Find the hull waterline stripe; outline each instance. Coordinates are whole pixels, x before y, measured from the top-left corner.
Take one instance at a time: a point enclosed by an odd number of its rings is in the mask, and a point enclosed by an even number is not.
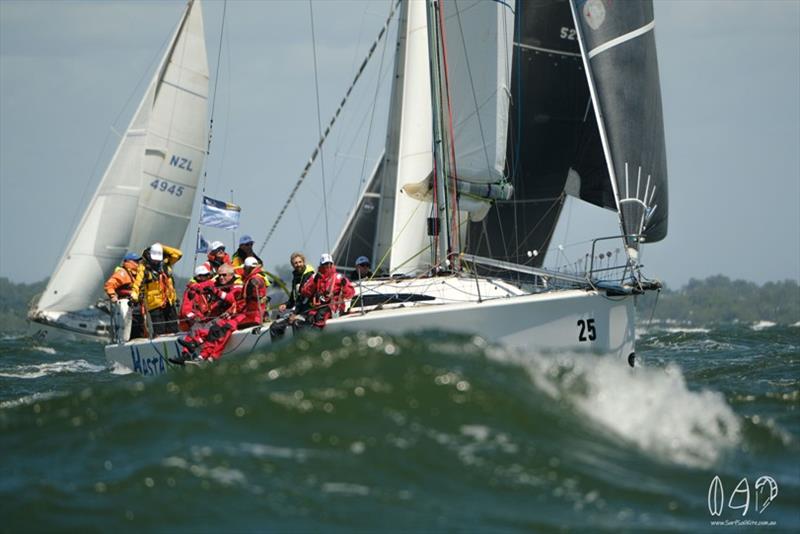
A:
[[[648,24],[630,32],[609,41],[591,50],[587,55],[590,59],[603,52],[618,45],[642,35],[654,29],[655,21],[653,20]]]

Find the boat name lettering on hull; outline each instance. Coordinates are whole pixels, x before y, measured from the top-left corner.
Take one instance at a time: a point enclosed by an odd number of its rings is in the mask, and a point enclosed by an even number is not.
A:
[[[160,355],[160,354],[154,357],[142,357],[137,346],[131,346],[131,358],[133,370],[145,376],[149,376],[162,374],[166,372],[166,365],[164,357]]]

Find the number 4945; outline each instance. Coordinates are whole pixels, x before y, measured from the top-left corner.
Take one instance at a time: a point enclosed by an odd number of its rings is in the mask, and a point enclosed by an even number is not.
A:
[[[150,183],[150,187],[158,191],[165,192],[178,197],[182,196],[184,191],[184,187],[175,185],[163,180],[156,179]]]

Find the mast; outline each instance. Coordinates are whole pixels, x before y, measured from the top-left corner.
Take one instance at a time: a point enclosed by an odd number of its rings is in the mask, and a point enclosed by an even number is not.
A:
[[[452,250],[451,244],[450,211],[447,182],[449,163],[447,156],[445,133],[442,122],[442,103],[444,99],[442,84],[442,63],[439,28],[440,4],[438,0],[428,0],[427,7],[430,76],[431,82],[432,123],[433,135],[434,169],[433,177],[434,183],[436,215],[430,219],[431,232],[438,241],[437,254],[435,264],[446,269],[449,267],[448,260]]]

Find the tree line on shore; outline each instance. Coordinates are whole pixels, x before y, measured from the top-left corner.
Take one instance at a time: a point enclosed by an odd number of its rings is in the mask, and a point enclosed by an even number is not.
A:
[[[653,291],[637,299],[639,321],[649,321],[652,315],[653,320],[664,321],[668,320],[697,325],[743,323],[754,323],[760,321],[769,321],[786,325],[800,322],[800,286],[796,280],[769,282],[762,285],[743,280],[734,280],[722,275],[715,275],[702,280],[692,279],[680,289],[673,290],[666,285],[658,296]],[[34,298],[44,290],[47,280],[29,284],[11,282],[7,277],[0,277],[0,332],[21,332],[27,329],[27,311]]]

